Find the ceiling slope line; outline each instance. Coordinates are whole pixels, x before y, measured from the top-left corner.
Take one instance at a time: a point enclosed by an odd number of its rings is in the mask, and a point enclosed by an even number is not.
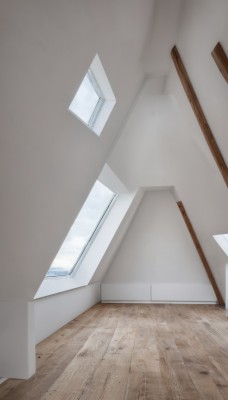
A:
[[[187,213],[183,204],[180,200],[179,202],[178,200],[177,205],[181,213],[189,232],[193,241],[195,247],[202,262],[210,282],[212,286],[217,299],[218,303],[221,307],[225,305],[223,298],[215,280],[215,279],[205,255],[197,237]]]
[[[214,48],[211,54],[217,66],[227,83],[228,83],[228,58],[220,42],[218,42]]]
[[[203,111],[196,94],[190,80],[180,55],[176,46],[174,46],[171,51],[171,55],[177,72],[183,87],[188,98],[194,113],[207,143],[213,156],[216,163],[222,175],[227,187],[228,187],[228,169],[225,161],[216,142],[216,141],[209,125]]]

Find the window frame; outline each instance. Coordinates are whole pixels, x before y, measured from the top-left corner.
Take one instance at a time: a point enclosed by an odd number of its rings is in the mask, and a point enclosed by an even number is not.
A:
[[[87,127],[93,128],[94,125],[105,103],[105,101],[104,96],[92,71],[90,67],[86,75],[90,81],[92,85],[94,90],[98,96],[99,97],[96,105],[93,111],[87,124],[85,124],[89,126]]]
[[[84,77],[73,98],[68,108],[68,111],[94,133],[99,137],[101,134],[111,114],[116,103],[116,99],[103,66],[97,53],[96,54]],[[88,77],[96,93],[99,97],[98,101],[90,118],[88,122],[84,121],[80,116],[75,109],[74,103],[79,89],[85,77]]]
[[[96,226],[90,236],[87,242],[84,246],[80,254],[77,259],[68,275],[73,275],[76,273],[80,266],[83,260],[90,248],[95,239],[111,209],[117,197],[117,193],[114,193],[113,196],[104,211]]]
[[[113,195],[107,206],[105,208],[98,222],[90,235],[88,239],[77,258],[76,259],[71,269],[66,273],[63,272],[56,275],[50,275],[52,274],[47,275],[51,269],[51,265],[47,272],[45,279],[47,279],[52,278],[50,279],[56,278],[74,276],[79,268],[84,258],[89,250],[95,239],[102,226],[108,215],[118,195],[111,190],[113,194]],[[64,241],[63,242],[61,246],[63,245]],[[59,251],[62,248],[60,247]],[[82,209],[84,205],[85,204],[83,204]],[[76,219],[74,222],[75,223]],[[67,237],[68,233],[66,236]],[[58,252],[56,255],[57,256]]]

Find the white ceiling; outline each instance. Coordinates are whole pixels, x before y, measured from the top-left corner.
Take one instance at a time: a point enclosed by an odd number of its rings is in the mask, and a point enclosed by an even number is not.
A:
[[[157,0],[106,0],[60,1],[13,0],[1,2],[0,9],[1,94],[0,99],[0,123],[1,139],[0,154],[1,192],[0,213],[2,217],[0,232],[1,271],[0,292],[1,299],[32,299],[75,217],[106,162],[127,188],[162,186],[174,186],[179,198],[183,201],[211,265],[220,288],[224,292],[224,268],[226,260],[211,235],[228,232],[228,198],[227,189],[210,153],[187,100],[171,61],[170,52],[173,45],[177,44],[198,96],[225,159],[228,164],[228,115],[227,111],[228,97],[227,87],[210,54],[219,39],[228,53],[228,4],[226,0]],[[98,53],[118,102],[99,139],[67,111],[74,94],[94,57]]]

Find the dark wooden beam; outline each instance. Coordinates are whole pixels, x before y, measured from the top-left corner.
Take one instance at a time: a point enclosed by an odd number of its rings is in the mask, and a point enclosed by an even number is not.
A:
[[[213,288],[219,305],[224,306],[224,301],[220,291],[215,280],[209,264],[206,258],[202,248],[197,237],[190,220],[187,214],[183,204],[180,200],[177,204],[185,222],[193,241],[200,258],[203,264],[208,277]]]
[[[211,53],[219,69],[227,83],[228,83],[228,58],[220,42],[219,41]]]
[[[186,70],[176,46],[174,46],[171,52],[171,55],[178,74],[184,89],[189,100],[198,122],[200,126],[204,136],[213,156],[228,188],[228,168],[216,142],[203,111],[200,104],[190,80]]]

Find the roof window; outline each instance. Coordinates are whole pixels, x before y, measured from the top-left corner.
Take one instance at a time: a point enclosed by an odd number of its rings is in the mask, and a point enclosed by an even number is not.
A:
[[[220,247],[228,257],[228,234],[220,234],[218,235],[213,235],[214,238]]]
[[[115,97],[107,77],[98,55],[96,55],[74,97],[68,109],[75,115],[90,129],[99,136],[101,133],[109,117],[116,102]]]
[[[99,181],[96,181],[86,200],[73,224],[55,258],[49,270],[46,275],[46,277],[64,276],[69,275],[78,268],[79,265],[92,243],[100,229],[117,195]]]

